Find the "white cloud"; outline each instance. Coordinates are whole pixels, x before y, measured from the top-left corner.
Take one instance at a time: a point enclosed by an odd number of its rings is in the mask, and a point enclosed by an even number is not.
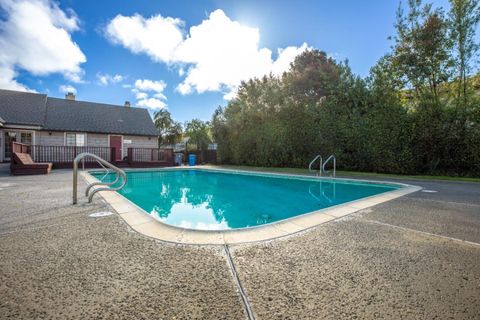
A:
[[[271,69],[272,74],[279,76],[281,75],[290,68],[290,64],[294,61],[295,57],[297,56],[309,48],[305,42],[302,46],[298,47],[292,46],[282,49],[278,49],[278,55],[277,59],[273,63]]]
[[[137,94],[135,95],[136,99],[141,100],[139,99],[144,99],[148,97],[148,94],[144,92],[133,92]]]
[[[142,91],[154,91],[158,93],[158,92],[162,93],[166,86],[166,84],[164,81],[160,80],[158,81],[154,81],[146,79],[137,79],[134,85],[137,90]]]
[[[72,87],[74,86],[68,85],[62,85],[59,87],[59,91],[62,93],[72,93],[76,94],[77,92],[76,88]]]
[[[123,81],[123,80],[125,77],[121,75],[117,74],[112,77],[112,81],[115,83]]]
[[[156,98],[165,100],[167,99],[165,95],[164,94],[159,92],[160,93],[155,93],[153,96]]]
[[[153,61],[174,64],[179,67],[178,74],[184,79],[175,89],[182,94],[188,94],[194,92],[202,93],[208,91],[222,91],[226,92],[225,98],[232,98],[236,89],[242,80],[246,80],[253,77],[259,77],[269,73],[280,75],[289,68],[290,64],[296,56],[308,48],[305,43],[299,47],[292,46],[284,49],[278,49],[278,58],[274,60],[270,49],[259,47],[260,34],[259,29],[246,26],[232,20],[221,10],[216,10],[198,25],[191,27],[187,34],[183,29],[184,24],[181,20],[158,15],[150,18],[145,18],[137,14],[131,17],[117,16],[107,25],[106,32],[108,38],[113,42],[121,45],[133,52],[147,54]]]
[[[137,106],[144,107],[154,110],[158,110],[166,108],[166,103],[161,100],[154,98],[147,98],[137,101]]]
[[[24,91],[34,91],[19,83],[14,79],[17,75],[11,65],[3,63],[0,61],[0,88],[13,90]],[[0,59],[1,60],[1,56]]]
[[[132,91],[135,95],[137,101],[136,105],[142,107],[148,108],[153,110],[157,110],[162,109],[167,107],[166,103],[167,97],[163,93],[167,85],[164,81],[160,80],[156,81],[147,79],[137,79],[134,84]]]
[[[83,74],[80,64],[85,62],[86,58],[78,46],[71,38],[71,33],[79,29],[79,22],[72,10],[67,14],[59,8],[56,2],[49,0],[0,0],[0,8],[5,12],[4,19],[0,21],[0,46],[1,50],[0,57],[0,85],[13,89],[28,89],[15,80],[18,68],[35,75],[47,75],[53,73],[62,73],[66,79],[75,82],[81,82]]]
[[[145,53],[150,56],[153,60],[158,61],[169,62],[173,60],[173,54],[176,48],[183,40],[183,36],[182,32],[183,24],[181,20],[168,17],[165,18],[160,15],[153,16],[149,18],[145,18],[140,15],[136,14],[130,17],[118,15],[108,24],[105,31],[108,39],[115,43],[120,44],[135,53]]]
[[[107,74],[97,73],[97,84],[105,86],[111,84],[115,84],[121,82],[125,79],[125,76],[124,76],[117,74],[116,74],[112,76],[109,74]]]

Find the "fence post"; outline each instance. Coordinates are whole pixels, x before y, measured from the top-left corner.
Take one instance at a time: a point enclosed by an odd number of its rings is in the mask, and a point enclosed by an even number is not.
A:
[[[127,151],[127,161],[129,166],[131,167],[133,162],[133,150],[132,148],[128,148]]]
[[[13,172],[14,164],[14,155],[13,157],[14,149],[14,142],[12,142],[14,141],[10,142],[10,168],[11,172]]]
[[[116,149],[115,147],[111,147],[110,158],[110,162],[113,164],[117,163],[116,162]]]

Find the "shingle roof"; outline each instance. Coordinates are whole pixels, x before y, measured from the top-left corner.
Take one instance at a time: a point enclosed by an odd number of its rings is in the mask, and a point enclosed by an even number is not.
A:
[[[36,125],[40,126],[44,124],[46,105],[46,94],[40,94],[7,90],[0,90],[0,117],[3,118],[5,123],[21,125]]]
[[[48,97],[44,94],[27,93],[0,89],[0,116],[6,124],[39,125],[45,130],[58,131],[69,131],[137,135],[157,136],[158,132],[147,110],[144,109],[81,101],[74,101]]]
[[[90,132],[156,136],[158,132],[147,110],[140,108],[135,108],[88,102],[80,101],[76,101],[54,98],[47,98],[47,105],[46,120],[44,128],[45,130]]]

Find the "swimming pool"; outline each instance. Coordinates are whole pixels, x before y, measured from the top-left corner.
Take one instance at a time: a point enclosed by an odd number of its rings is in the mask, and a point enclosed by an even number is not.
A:
[[[321,179],[313,177],[305,177],[271,174],[225,171],[202,169],[166,169],[168,170],[127,171],[128,182],[119,193],[159,221],[172,226],[197,230],[232,230],[260,226],[277,222],[338,205],[400,189],[401,185],[393,184],[364,182],[334,179]],[[113,181],[114,174],[105,176],[101,173],[91,173],[98,179],[104,177],[103,181]]]

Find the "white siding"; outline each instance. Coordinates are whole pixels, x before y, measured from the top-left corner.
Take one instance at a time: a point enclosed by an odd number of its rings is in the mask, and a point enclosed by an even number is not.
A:
[[[106,134],[98,134],[88,133],[86,139],[87,146],[106,147],[109,145],[109,136]]]
[[[4,133],[1,129],[0,132],[0,162],[3,162],[4,160],[4,146],[5,142],[4,141]]]
[[[122,157],[127,157],[128,148],[158,148],[158,142],[157,137],[123,135],[124,143],[122,153]],[[35,144],[47,146],[65,146],[65,132],[35,131]],[[86,146],[107,147],[109,146],[109,134],[102,134],[86,133]],[[0,161],[3,161],[4,150],[4,133],[0,130],[1,137],[0,138],[1,143],[0,148]],[[125,143],[125,139],[131,141],[131,143]]]
[[[133,136],[125,135],[123,137],[124,140],[122,156],[124,157],[127,156],[128,148],[157,148],[158,146],[158,141],[156,137],[137,136]],[[125,143],[125,140],[131,140],[132,143],[130,144]]]
[[[36,144],[48,146],[65,146],[65,132],[56,132],[38,131],[36,137]],[[86,146],[107,147],[109,143],[108,140],[109,134],[100,134],[86,133]]]
[[[49,146],[64,146],[65,144],[64,138],[65,140],[64,132],[52,132],[44,131],[37,131],[36,134],[36,144],[40,145]]]

